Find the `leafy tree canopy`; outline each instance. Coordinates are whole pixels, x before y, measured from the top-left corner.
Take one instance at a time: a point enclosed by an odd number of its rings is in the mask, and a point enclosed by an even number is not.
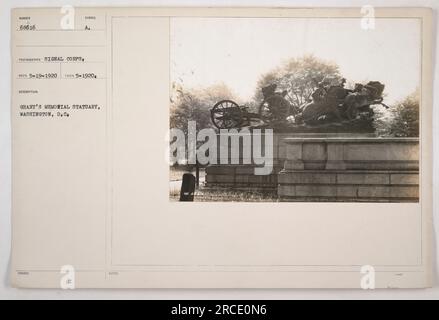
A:
[[[235,96],[231,90],[224,84],[220,84],[201,89],[184,89],[181,85],[174,83],[172,88],[174,93],[171,98],[170,121],[170,127],[180,129],[187,133],[187,127],[188,121],[195,121],[197,126],[197,130],[212,127],[210,119],[210,110],[216,102],[226,98],[235,99]]]
[[[255,97],[255,101],[261,101],[263,96],[260,89],[273,83],[277,84],[277,90],[282,91],[287,91],[287,98],[292,105],[297,108],[310,101],[311,95],[317,87],[319,82],[324,81],[329,84],[339,84],[341,79],[339,68],[336,64],[319,59],[312,55],[307,55],[297,58],[292,58],[286,61],[279,66],[263,75],[258,82]]]

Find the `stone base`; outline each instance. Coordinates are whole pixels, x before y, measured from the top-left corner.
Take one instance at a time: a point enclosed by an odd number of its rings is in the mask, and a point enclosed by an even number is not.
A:
[[[273,143],[274,164],[272,173],[268,175],[255,175],[255,166],[244,164],[244,161],[237,161],[235,165],[213,165],[206,168],[206,186],[213,188],[231,188],[241,190],[264,190],[277,191],[280,201],[316,201],[375,202],[419,202],[419,140],[415,138],[391,138],[326,136],[281,134],[276,134]]]
[[[278,172],[283,168],[278,165],[273,167],[273,172],[269,175],[254,175],[254,166],[250,165],[211,165],[206,168],[206,187],[229,188],[237,190],[268,190],[273,191],[277,189],[278,183]]]
[[[378,202],[382,201],[387,202],[417,202],[419,197],[419,179],[417,171],[358,171],[336,170],[317,171],[307,170],[296,170],[292,171],[281,171],[278,176],[278,194],[280,199],[284,201],[313,201]]]

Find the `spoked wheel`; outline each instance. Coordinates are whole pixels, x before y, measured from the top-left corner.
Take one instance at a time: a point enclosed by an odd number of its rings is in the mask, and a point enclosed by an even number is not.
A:
[[[290,106],[289,102],[285,100],[282,96],[278,95],[272,95],[266,99],[262,102],[259,108],[259,115],[260,119],[266,123],[275,122],[281,122],[286,121],[290,114]]]
[[[215,104],[211,111],[211,119],[213,124],[219,129],[224,129],[239,128],[244,121],[242,109],[238,104],[231,100],[222,100]]]

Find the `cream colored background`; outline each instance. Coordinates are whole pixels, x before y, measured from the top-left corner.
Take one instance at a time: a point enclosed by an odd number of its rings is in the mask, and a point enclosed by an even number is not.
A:
[[[416,261],[416,257],[410,256],[410,255],[406,258],[408,258],[408,261],[414,261],[411,259],[415,259]],[[289,214],[284,216],[288,217],[286,218],[291,218],[291,214]],[[139,121],[143,119],[140,119],[142,117],[139,117],[138,121],[139,119]],[[165,180],[166,182],[167,180],[167,176],[166,176]],[[174,217],[172,217],[172,221],[174,221]],[[280,219],[284,218],[281,215]],[[252,238],[252,240],[255,240],[255,238]],[[250,217],[253,219],[254,219],[254,217]],[[243,217],[246,218],[248,217]],[[258,240],[257,238],[256,241]],[[245,205],[244,203],[243,205]],[[315,216],[314,218],[316,218]],[[354,217],[353,218],[354,220]],[[135,235],[135,232],[134,233]]]

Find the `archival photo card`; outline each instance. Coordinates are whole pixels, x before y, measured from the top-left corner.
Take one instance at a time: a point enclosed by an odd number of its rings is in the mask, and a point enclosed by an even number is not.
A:
[[[372,288],[425,288],[432,284],[432,12],[424,8],[380,8],[368,6],[356,8],[102,8],[65,6],[60,8],[18,8],[11,11],[12,48],[12,232],[11,285],[20,288]]]

